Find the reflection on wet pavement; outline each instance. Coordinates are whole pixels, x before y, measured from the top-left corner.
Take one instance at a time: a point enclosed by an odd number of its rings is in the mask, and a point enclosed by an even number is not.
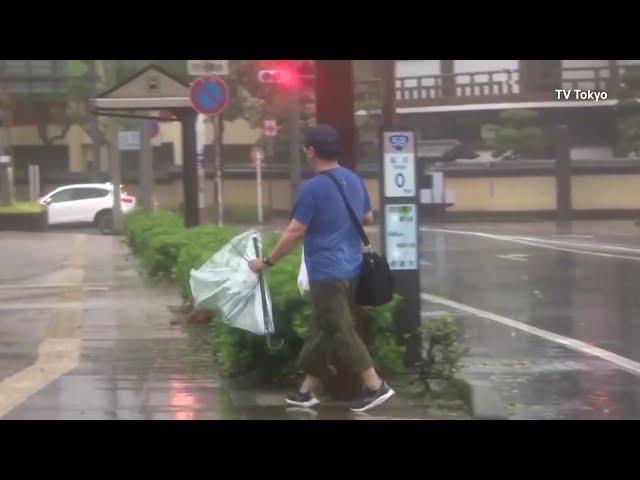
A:
[[[640,359],[640,261],[568,252],[509,242],[499,239],[427,231],[422,233],[423,257],[432,264],[422,267],[422,287],[424,291],[602,348],[635,361]],[[640,418],[640,378],[598,358],[573,351],[550,341],[489,320],[449,309],[461,322],[466,340],[472,348],[467,363],[467,374],[472,378],[491,382],[509,407],[512,418],[612,419],[617,418]],[[639,251],[625,254],[640,257],[640,231],[629,222],[624,226],[617,222],[608,230],[607,222],[591,222],[587,225],[577,222],[575,228],[563,230],[563,235],[591,233],[590,239],[563,237],[562,241],[601,244],[615,240]],[[547,221],[534,224],[451,226],[444,228],[483,232],[499,235],[526,235],[538,238],[553,238],[555,227]],[[442,305],[424,303],[423,312],[443,310]]]

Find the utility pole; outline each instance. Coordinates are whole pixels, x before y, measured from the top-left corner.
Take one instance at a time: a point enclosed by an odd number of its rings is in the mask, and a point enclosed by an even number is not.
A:
[[[101,141],[98,117],[97,115],[91,115],[90,122],[90,135],[92,143],[92,162],[89,174],[92,182],[98,182],[101,169],[100,161],[101,159]],[[97,60],[90,60],[89,63],[90,98],[96,98],[98,93],[97,88],[98,77],[97,76]]]
[[[300,86],[296,85],[291,91],[291,99],[289,125],[290,131],[290,151],[289,160],[291,184],[291,204],[293,206],[297,198],[298,192],[301,182],[301,162],[300,155],[301,151],[300,128]],[[294,66],[297,64],[294,61]]]
[[[223,128],[222,113],[213,117],[214,135],[214,156],[215,178],[215,191],[218,214],[218,226],[223,226],[224,203],[223,188],[223,173],[221,152],[222,142]]]
[[[153,200],[153,186],[154,182],[153,161],[153,150],[151,142],[151,136],[152,120],[145,120],[141,122],[140,133],[140,150],[139,173],[140,198],[143,209],[148,213],[152,213],[154,209]]]
[[[123,217],[121,205],[121,161],[120,157],[118,133],[119,129],[115,120],[111,120],[108,125],[109,135],[109,157],[111,180],[113,187],[113,201],[112,216],[113,220],[112,231],[113,234],[120,234],[123,230]]]

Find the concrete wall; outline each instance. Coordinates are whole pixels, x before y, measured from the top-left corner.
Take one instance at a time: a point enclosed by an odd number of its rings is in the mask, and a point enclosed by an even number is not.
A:
[[[446,189],[455,191],[456,199],[456,205],[446,210],[451,212],[484,211],[488,212],[499,211],[521,211],[544,210],[555,210],[556,202],[555,179],[551,177],[533,177],[526,177],[468,178],[450,178],[446,180]]]
[[[65,137],[55,141],[54,145],[68,145],[69,169],[72,172],[85,172],[92,154],[90,137],[81,127],[74,125],[67,133]],[[238,119],[232,122],[225,121],[224,145],[252,145],[262,136],[262,129],[252,129],[248,122],[242,119]],[[161,122],[158,135],[152,140],[152,144],[157,146],[166,143],[173,143],[174,151],[174,163],[182,166],[182,144],[181,127],[179,122]],[[8,129],[8,143],[13,146],[31,146],[42,145],[36,126],[13,126]],[[104,146],[101,153],[101,167],[103,171],[108,171],[108,149]],[[60,134],[62,129],[60,125],[51,124],[46,127],[49,137]],[[205,141],[210,144],[213,140],[213,129],[211,123],[207,122],[205,132]]]
[[[572,180],[572,195],[573,209],[578,210],[615,209],[640,209],[640,174],[628,175],[594,175],[574,176]]]
[[[505,212],[554,211],[556,207],[556,195],[555,178],[551,176],[527,176],[515,177],[446,178],[446,189],[456,191],[456,205],[446,210],[452,212]],[[572,201],[574,210],[640,210],[640,174],[616,174],[608,175],[574,175],[572,181]],[[290,211],[292,206],[290,200],[290,185],[288,179],[265,179],[263,186],[263,201],[265,206],[279,211]],[[249,205],[256,204],[256,187],[254,179],[227,179],[224,183],[224,198],[226,204],[236,204]],[[175,207],[183,201],[182,180],[178,179],[171,183],[156,185],[153,192],[161,208]],[[375,179],[367,179],[366,184],[369,191],[374,211],[379,211],[379,182]],[[206,198],[207,204],[213,204],[213,180],[208,178],[205,185]],[[16,185],[16,195],[18,200],[26,200],[28,196],[28,185]],[[125,189],[131,194],[139,196],[139,189],[137,185],[125,185]],[[42,194],[48,193],[59,185],[43,185]]]

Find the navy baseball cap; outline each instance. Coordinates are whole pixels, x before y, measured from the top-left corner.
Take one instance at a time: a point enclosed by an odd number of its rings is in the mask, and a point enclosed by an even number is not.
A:
[[[306,147],[313,147],[317,154],[322,158],[334,160],[340,155],[340,138],[336,129],[327,124],[319,124],[309,128],[306,135],[305,144]]]

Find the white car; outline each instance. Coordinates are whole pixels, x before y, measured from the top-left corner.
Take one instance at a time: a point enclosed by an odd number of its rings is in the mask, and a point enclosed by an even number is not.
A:
[[[87,223],[95,224],[104,235],[112,230],[113,185],[109,183],[101,184],[80,184],[63,186],[56,189],[39,199],[40,203],[48,206],[48,225]],[[126,193],[121,186],[121,204],[123,214],[128,214],[134,210],[136,203],[136,198]]]

